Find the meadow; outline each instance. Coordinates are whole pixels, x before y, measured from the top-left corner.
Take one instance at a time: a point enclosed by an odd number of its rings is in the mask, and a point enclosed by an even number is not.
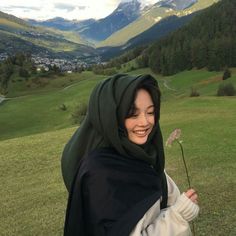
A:
[[[0,105],[0,166],[1,170],[0,175],[1,184],[0,197],[0,223],[1,235],[62,235],[65,211],[67,199],[67,193],[62,180],[60,166],[60,158],[64,146],[78,126],[72,122],[71,115],[78,104],[87,102],[91,90],[97,82],[105,77],[92,75],[91,71],[86,74],[76,75],[70,85],[55,85],[51,85],[32,94],[26,94],[22,97],[6,101]],[[202,70],[200,71],[186,71],[170,77],[157,76],[162,92],[161,124],[164,140],[168,138],[169,134],[176,128],[181,128],[184,149],[191,180],[193,187],[199,192],[200,215],[195,224],[196,235],[232,236],[236,234],[235,196],[236,176],[235,172],[236,164],[235,158],[236,154],[235,134],[236,101],[235,97],[219,97],[215,96],[222,72],[209,72]],[[165,147],[166,159],[166,171],[176,182],[183,192],[187,187],[187,182],[181,157],[179,146],[175,144],[170,148]],[[200,92],[200,97],[189,97],[191,87],[195,87]],[[225,82],[236,84],[235,71],[233,69],[233,76]],[[130,72],[134,74],[149,73],[148,69]],[[59,108],[63,103],[68,108],[64,111]],[[51,83],[57,83],[56,79]]]

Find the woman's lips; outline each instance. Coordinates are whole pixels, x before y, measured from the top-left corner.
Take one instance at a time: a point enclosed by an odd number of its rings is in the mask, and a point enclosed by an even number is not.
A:
[[[143,137],[147,135],[149,130],[149,127],[148,129],[142,130],[137,130],[133,131],[134,134],[138,136]]]

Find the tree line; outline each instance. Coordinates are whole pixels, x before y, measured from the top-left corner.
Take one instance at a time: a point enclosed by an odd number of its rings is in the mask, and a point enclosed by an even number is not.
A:
[[[106,64],[105,69],[113,67],[119,68],[121,64],[125,63],[130,60],[133,60],[136,56],[136,61],[139,68],[146,67],[150,67],[153,72],[165,75],[170,75],[185,70],[195,68],[199,69],[206,68],[211,71],[216,71],[223,70],[227,67],[236,67],[236,10],[236,1],[232,0],[223,0],[204,10],[203,10],[192,19],[188,24],[165,37],[148,46],[144,46],[133,49],[118,57],[111,60]],[[95,71],[101,72],[104,67]]]
[[[236,0],[222,0],[210,7],[201,11],[186,25],[164,37],[149,45],[141,46],[131,50],[118,57],[112,59],[104,65],[98,65],[93,68],[93,72],[101,74],[109,74],[116,73],[123,64],[135,59],[138,68],[150,67],[153,72],[165,75],[169,75],[177,73],[184,70],[189,70],[193,68],[201,69],[202,68],[206,68],[211,71],[219,71],[229,67],[236,67]]]
[[[203,11],[203,12],[195,17],[190,23],[173,33],[151,45],[149,48],[142,52],[138,59],[139,66],[148,66],[156,73],[160,73],[164,75],[169,75],[188,69],[196,68],[199,69],[206,67],[211,71],[216,71],[224,69],[226,67],[236,67],[236,10],[236,1],[232,0],[224,0]]]
[[[143,46],[139,46],[117,57],[113,58],[106,63],[102,64],[93,65],[91,69],[95,74],[112,75],[118,73],[121,68],[121,65],[126,63],[130,61],[135,59],[141,54],[145,47]]]
[[[7,92],[8,85],[10,81],[11,77],[16,70],[17,67],[17,69],[20,77],[28,78],[30,76],[29,69],[33,70],[33,65],[31,61],[31,55],[27,53],[26,54],[22,53],[16,53],[15,55],[7,57],[7,59],[6,59],[0,63],[0,94],[6,94]]]

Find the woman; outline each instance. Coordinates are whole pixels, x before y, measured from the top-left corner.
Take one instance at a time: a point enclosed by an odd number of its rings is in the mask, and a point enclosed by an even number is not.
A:
[[[181,195],[173,180],[164,172],[164,155],[162,135],[159,124],[160,112],[160,92],[156,80],[149,75],[133,76],[120,74],[99,83],[92,93],[89,101],[88,112],[84,121],[64,149],[62,160],[62,171],[65,183],[70,192],[65,222],[64,235],[83,236],[139,236],[143,235],[148,236],[157,235],[170,236],[179,235],[186,236],[191,234],[188,222],[194,219],[198,215],[197,195],[192,188]]]

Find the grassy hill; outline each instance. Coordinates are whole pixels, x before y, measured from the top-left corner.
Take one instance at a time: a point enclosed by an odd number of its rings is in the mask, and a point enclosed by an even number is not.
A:
[[[1,111],[0,116],[0,123],[4,123],[5,125],[0,127],[0,131],[1,135],[0,140],[6,138],[17,137],[40,132],[44,132],[73,126],[72,114],[80,103],[86,102],[89,94],[92,88],[98,81],[105,77],[99,76],[95,76],[88,72],[89,73],[77,74],[62,78],[52,80],[45,87],[31,90],[23,92],[23,84],[20,85],[14,84],[15,88],[18,88],[19,94],[15,90],[14,96],[20,96],[19,98],[15,98],[5,101],[0,106]],[[66,111],[61,110],[60,107],[63,103],[67,107]],[[69,88],[65,87],[71,85]]]
[[[0,123],[5,125],[0,127],[0,131],[1,135],[0,140],[10,138],[23,136],[31,134],[70,127],[74,126],[72,115],[76,110],[76,108],[79,104],[87,102],[90,92],[97,82],[107,77],[95,75],[91,72],[84,72],[80,74],[76,73],[62,77],[51,79],[43,86],[29,89],[24,82],[19,82],[11,83],[9,91],[13,91],[8,96],[13,98],[6,101],[0,105]],[[166,77],[158,75],[154,75],[158,80],[161,88],[163,101],[171,101],[174,99],[189,98],[192,86],[200,93],[200,97],[210,96],[215,97],[219,84],[226,83],[232,83],[236,88],[236,71],[232,68],[232,77],[224,81],[221,80],[222,72],[209,72],[205,70],[199,70],[185,71],[172,76]],[[141,69],[128,73],[135,74],[151,73],[150,69]],[[66,110],[59,109],[63,104],[66,106]]]
[[[19,18],[18,18],[13,15],[8,14],[1,11],[0,12],[0,24],[3,25],[1,24],[5,25],[9,25],[9,26],[13,25],[17,28],[29,28],[29,24],[23,20]]]
[[[61,176],[60,159],[63,147],[77,127],[71,124],[70,115],[75,104],[85,101],[94,85],[103,78],[88,73],[84,79],[63,90],[40,91],[36,94],[8,101],[0,105],[0,131],[1,135],[0,148],[0,164],[1,168],[0,179],[2,186],[0,193],[1,210],[0,219],[1,235],[62,235],[67,195]],[[236,102],[235,97],[215,97],[215,87],[210,87],[211,83],[218,85],[220,81],[211,82],[220,75],[220,73],[202,71],[186,71],[170,77],[162,77],[158,76],[163,94],[161,121],[162,129],[165,141],[172,129],[181,128],[183,134],[182,138],[191,179],[193,185],[199,193],[199,202],[201,209],[200,215],[196,222],[196,235],[201,236],[207,235],[218,236],[227,235],[232,236],[236,234],[235,224],[236,216],[234,212],[235,206],[236,166],[235,157],[235,122],[236,112],[235,108]],[[187,182],[185,176],[179,147],[174,144],[172,148],[166,148],[166,170],[175,180],[183,192],[186,188]],[[200,97],[192,98],[188,97],[190,86],[199,85]],[[62,111],[57,108],[62,102],[68,106],[68,111]],[[150,72],[146,69],[131,72],[135,74]],[[231,79],[231,82],[235,81],[235,70]],[[176,91],[166,88],[165,82],[170,87]]]
[[[222,81],[222,72],[213,72],[207,71],[204,69],[202,70],[195,70],[185,71],[172,76],[166,76],[162,77],[166,86],[170,88],[168,91],[164,90],[164,94],[168,97],[170,96],[173,97],[177,97],[177,98],[189,96],[192,88],[197,90],[200,94],[200,96],[215,96],[218,88],[220,84],[224,84],[231,83],[236,87],[236,70],[232,68],[232,77],[224,81]]]
[[[162,8],[155,6],[151,8],[151,9],[136,20],[130,24],[118,31],[113,34],[105,40],[98,44],[97,47],[114,46],[119,46],[124,44],[129,41],[132,37],[133,38],[151,27],[162,19],[172,15],[183,16],[187,15],[192,13],[206,8],[219,1],[220,0],[198,0],[198,2],[190,7],[182,11],[180,11],[170,10],[169,8],[161,7]]]
[[[44,33],[50,33],[57,36],[68,40],[69,41],[80,44],[88,44],[88,42],[81,38],[76,32],[70,31],[64,31],[51,28],[44,27],[38,26],[32,26],[27,22],[23,20],[12,15],[10,15],[0,11],[0,29],[4,29],[7,31],[12,31],[14,32],[18,30],[32,31]]]
[[[0,52],[2,51],[12,53],[16,51],[31,51],[37,54],[37,53],[52,54],[56,53],[61,52],[71,53],[76,52],[78,55],[85,52],[92,53],[94,52],[94,49],[89,46],[85,46],[89,44],[76,33],[74,32],[66,32],[49,28],[30,26],[27,22],[20,19],[12,15],[0,12],[0,32],[1,36],[0,43]]]

